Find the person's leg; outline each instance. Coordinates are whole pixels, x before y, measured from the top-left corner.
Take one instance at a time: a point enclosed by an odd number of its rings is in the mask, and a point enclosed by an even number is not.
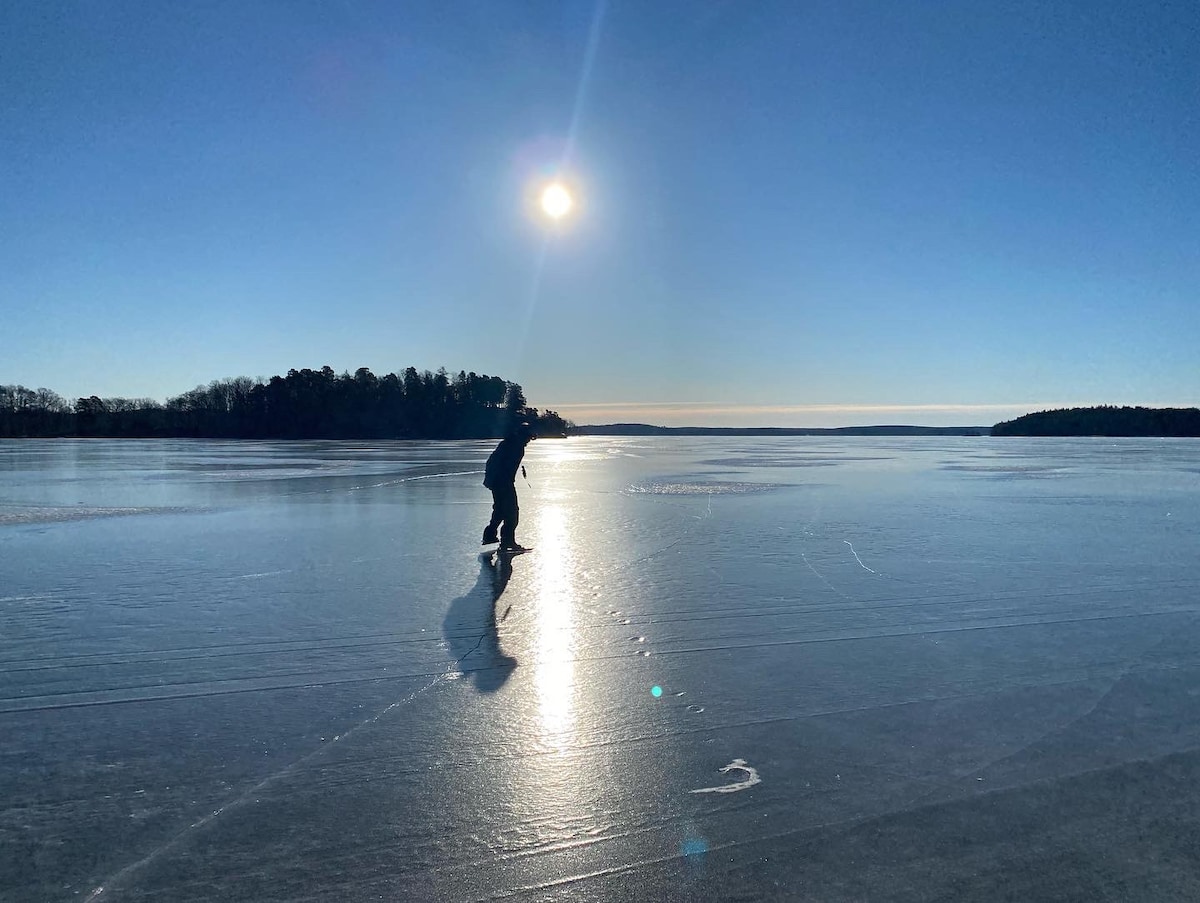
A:
[[[500,541],[502,546],[511,546],[516,544],[515,533],[519,520],[519,508],[515,485],[497,491],[497,497],[502,505],[502,516],[503,524],[500,529]]]
[[[503,490],[492,489],[493,505],[491,518],[483,533],[482,544],[490,544],[498,541],[497,531],[504,518]]]

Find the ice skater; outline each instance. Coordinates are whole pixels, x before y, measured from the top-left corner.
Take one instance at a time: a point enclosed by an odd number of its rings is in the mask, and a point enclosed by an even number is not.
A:
[[[519,509],[515,481],[517,469],[525,476],[525,470],[521,463],[527,444],[536,437],[534,427],[528,422],[523,421],[516,424],[499,444],[487,460],[483,485],[491,490],[493,497],[493,508],[490,522],[483,532],[482,545],[500,542],[500,552],[517,553],[531,550],[516,543],[515,533],[519,520]]]

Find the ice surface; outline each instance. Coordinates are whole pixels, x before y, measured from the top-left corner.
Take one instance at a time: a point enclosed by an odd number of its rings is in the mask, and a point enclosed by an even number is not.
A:
[[[1200,632],[1200,443],[1190,440],[594,438],[535,442],[529,449],[518,538],[537,551],[503,563],[478,550],[491,499],[479,482],[491,443],[0,442],[0,900],[195,900],[1200,899]]]

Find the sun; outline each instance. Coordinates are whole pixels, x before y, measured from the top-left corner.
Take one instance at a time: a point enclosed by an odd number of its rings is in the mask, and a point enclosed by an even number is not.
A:
[[[566,187],[557,181],[546,186],[540,194],[540,206],[544,213],[551,218],[557,220],[562,218],[570,212],[574,205],[574,200]]]

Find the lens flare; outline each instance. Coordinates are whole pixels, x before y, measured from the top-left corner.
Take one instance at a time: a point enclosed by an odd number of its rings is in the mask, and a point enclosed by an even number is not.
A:
[[[661,686],[656,685],[651,688],[651,694],[656,698],[662,697],[663,691]]]

